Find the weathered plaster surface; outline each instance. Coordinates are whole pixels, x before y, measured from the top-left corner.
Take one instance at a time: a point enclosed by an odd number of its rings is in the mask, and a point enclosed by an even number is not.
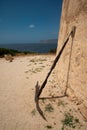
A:
[[[70,65],[70,70],[69,74],[68,87],[71,88],[72,92],[80,99],[84,100],[85,104],[87,104],[87,68],[87,0],[63,0],[62,12],[60,24],[59,38],[58,43],[57,53],[58,53],[60,49],[63,44],[64,40],[69,32],[71,31],[72,27],[72,26],[76,26],[76,32],[73,44],[71,60]],[[71,49],[71,39],[72,41],[71,37],[59,61],[56,68],[57,72],[57,76],[58,84],[61,88],[65,89],[66,85],[67,78],[67,74],[69,61],[69,57]],[[69,89],[68,89],[67,93],[72,94],[70,93],[69,93]]]

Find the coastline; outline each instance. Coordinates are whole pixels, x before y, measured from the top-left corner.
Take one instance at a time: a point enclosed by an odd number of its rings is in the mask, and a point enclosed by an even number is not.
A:
[[[18,56],[31,55],[43,55],[47,54],[45,55],[50,54],[56,54],[56,49],[51,49],[50,51],[42,53],[40,53],[29,51],[20,51],[12,49],[2,48],[0,48],[0,57],[4,57],[4,55]]]
[[[19,52],[26,52],[24,53],[29,52],[42,53],[46,53],[53,49],[57,48],[57,43],[44,43],[46,44],[42,43],[26,43],[22,44],[24,43],[20,44],[22,43],[18,44],[1,44],[0,42],[0,48],[5,48],[9,50],[10,49],[11,50],[15,50]]]

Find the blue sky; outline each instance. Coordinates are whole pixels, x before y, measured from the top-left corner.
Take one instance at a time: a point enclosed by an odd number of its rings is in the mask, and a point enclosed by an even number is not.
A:
[[[60,19],[61,12],[62,0],[0,0],[0,43],[34,43],[34,42],[38,43],[40,40],[53,39],[57,38],[58,34]]]

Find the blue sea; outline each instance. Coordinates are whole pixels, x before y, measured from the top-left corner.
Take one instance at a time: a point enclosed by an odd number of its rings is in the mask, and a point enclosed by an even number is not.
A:
[[[57,47],[57,43],[46,43],[48,44],[44,43],[25,43],[19,44],[15,43],[17,44],[0,44],[0,48],[15,49],[13,50],[23,51],[27,51],[41,53],[46,53],[53,49],[56,49]]]

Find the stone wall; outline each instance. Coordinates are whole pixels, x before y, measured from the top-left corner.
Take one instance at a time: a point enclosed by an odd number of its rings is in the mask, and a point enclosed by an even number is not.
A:
[[[65,48],[63,53],[58,63],[56,68],[58,85],[61,89],[65,90],[66,87],[68,87],[68,91],[67,92],[71,97],[72,93],[73,93],[86,104],[87,104],[87,68],[87,0],[63,0],[62,11],[61,19],[60,24],[60,30],[59,32],[57,53],[58,53],[63,44],[63,43],[66,38],[68,34],[71,30],[73,26],[76,26],[76,31],[73,43],[72,52],[70,63],[70,69],[69,73],[68,84],[66,84],[67,80],[67,75],[69,63],[69,58],[71,50],[71,47],[72,39],[71,37],[66,47]]]

